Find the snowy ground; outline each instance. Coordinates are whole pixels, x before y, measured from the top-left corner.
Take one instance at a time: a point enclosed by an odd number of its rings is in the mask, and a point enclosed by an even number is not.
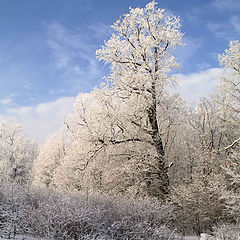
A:
[[[184,237],[183,240],[199,240],[199,237],[193,236],[186,236],[188,237]]]
[[[12,239],[19,240],[49,240],[45,238],[46,239],[41,238],[37,238],[28,236],[19,235],[14,238],[10,238]],[[9,240],[9,238],[7,238],[0,236],[0,240]]]
[[[17,240],[49,240],[45,238],[46,239],[41,238],[37,238],[28,236],[19,235],[17,236],[13,239]],[[179,238],[179,240],[199,240],[199,238],[194,236],[187,236],[189,237]],[[6,238],[0,236],[0,240],[8,240],[10,239]],[[10,238],[12,239],[14,238],[12,238]]]

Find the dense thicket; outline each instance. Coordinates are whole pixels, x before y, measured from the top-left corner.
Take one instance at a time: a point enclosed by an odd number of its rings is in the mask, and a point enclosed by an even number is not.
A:
[[[40,237],[42,239],[81,239],[91,240],[95,239],[102,240],[110,240],[117,239],[121,240],[128,239],[150,239],[163,240],[171,236],[173,224],[173,212],[171,206],[164,206],[155,200],[148,199],[144,199],[122,198],[116,196],[112,197],[96,194],[86,197],[86,194],[68,194],[58,193],[44,189],[32,189],[28,191],[16,187],[9,189],[9,186],[1,186],[0,190],[1,198],[0,227],[0,234],[9,239],[13,239],[17,234]]]

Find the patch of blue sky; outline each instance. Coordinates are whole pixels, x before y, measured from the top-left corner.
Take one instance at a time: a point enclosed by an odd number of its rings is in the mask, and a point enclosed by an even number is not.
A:
[[[0,0],[0,27],[1,31],[0,44],[0,100],[13,93],[15,100],[10,104],[27,105],[35,104],[45,101],[50,101],[65,96],[73,96],[80,92],[87,92],[100,83],[103,76],[108,74],[108,68],[95,60],[95,52],[105,40],[109,38],[111,31],[110,25],[124,13],[128,11],[129,6],[136,7],[143,7],[148,1],[131,0],[117,1],[104,0],[100,1],[96,0],[49,0],[34,1],[28,0],[18,1]],[[238,37],[240,32],[240,18],[238,0],[227,0],[228,6],[225,0],[183,1],[171,0],[173,1],[161,0],[158,7],[165,8],[167,12],[181,16],[186,47],[177,50],[176,55],[182,65],[182,73],[196,72],[205,68],[218,67],[217,54],[225,49],[229,40]]]
[[[120,1],[108,0],[24,0],[19,1],[5,0],[0,0],[0,114],[4,114],[11,109],[20,109],[25,106],[38,106],[38,104],[52,102],[61,99],[68,101],[81,92],[90,92],[95,86],[99,86],[103,77],[109,74],[108,66],[96,60],[95,51],[110,37],[112,32],[110,25],[123,14],[129,12],[129,7],[143,7],[150,1],[140,0],[124,0]],[[174,72],[182,82],[180,91],[187,100],[202,97],[198,94],[207,94],[213,91],[217,82],[214,77],[219,71],[217,56],[227,48],[230,40],[237,40],[240,36],[240,0],[192,0],[157,0],[158,7],[166,9],[166,13],[180,16],[184,34],[185,47],[177,49],[175,54],[182,66],[180,72]],[[202,89],[197,94],[187,91],[191,89]],[[209,81],[209,88],[205,91],[204,85],[208,84]],[[190,77],[194,77],[191,83]]]

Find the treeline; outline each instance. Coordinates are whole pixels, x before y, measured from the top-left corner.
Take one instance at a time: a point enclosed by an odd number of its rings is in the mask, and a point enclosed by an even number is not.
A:
[[[238,229],[240,213],[240,167],[239,163],[240,119],[240,41],[231,41],[228,49],[218,57],[224,72],[219,77],[218,91],[213,95],[202,100],[194,110],[187,107],[179,95],[169,91],[175,80],[170,74],[171,70],[179,67],[173,54],[174,49],[182,45],[182,36],[179,17],[167,16],[162,9],[157,8],[156,3],[151,1],[145,8],[130,9],[130,13],[126,14],[113,24],[114,34],[97,53],[97,58],[110,65],[111,72],[102,86],[87,94],[80,94],[76,99],[74,113],[66,116],[63,127],[38,150],[36,146],[19,133],[19,127],[14,123],[1,118],[0,127],[1,179],[10,186],[19,187],[31,195],[33,190],[53,192],[57,204],[63,193],[69,197],[58,209],[63,209],[75,199],[73,195],[85,196],[84,204],[96,194],[104,201],[111,202],[118,212],[119,220],[110,220],[109,231],[102,232],[102,239],[158,239],[162,232],[162,239],[166,239],[174,232],[185,234],[193,233],[198,235],[202,232],[214,232],[218,224],[226,224],[226,232],[231,232],[229,224]],[[148,224],[150,236],[139,232],[134,234],[134,229],[129,230],[126,224],[123,228],[121,214],[129,221],[135,221],[142,226],[143,222]],[[157,207],[162,209],[168,205],[169,216],[164,215],[165,220],[157,222],[158,216],[153,213]],[[49,234],[41,232],[41,236],[49,237],[52,233],[55,239],[61,239],[59,230],[48,230]],[[148,208],[154,218],[146,220],[142,215],[149,216],[142,207],[148,201]],[[81,213],[76,219],[76,228],[82,230]],[[128,198],[132,201],[134,212],[124,205]],[[43,203],[37,203],[31,211],[38,211]],[[96,236],[98,230],[88,232],[88,237]],[[77,234],[74,239],[84,239],[81,234],[76,230]],[[106,219],[109,219],[108,210],[104,208]],[[135,209],[134,204],[140,203],[140,208]],[[117,228],[115,236],[111,225]],[[123,205],[122,210],[122,214],[118,207]],[[81,200],[76,201],[81,205]],[[54,216],[58,212],[54,210]]]

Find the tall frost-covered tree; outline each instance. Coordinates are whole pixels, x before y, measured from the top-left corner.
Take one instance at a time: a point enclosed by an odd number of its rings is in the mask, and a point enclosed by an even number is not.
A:
[[[166,88],[174,80],[167,75],[170,70],[179,66],[176,62],[172,52],[176,47],[182,45],[182,38],[183,34],[180,31],[180,21],[178,17],[174,16],[166,16],[163,9],[157,8],[155,0],[142,8],[130,9],[130,13],[124,15],[113,24],[114,33],[110,39],[97,52],[98,59],[110,64],[111,72],[110,76],[107,78],[112,90],[112,94],[117,96],[134,109],[135,111],[129,109],[129,119],[128,124],[138,132],[141,132],[145,137],[141,137],[131,136],[133,138],[119,139],[112,143],[134,142],[139,141],[154,148],[155,156],[154,171],[148,173],[149,179],[153,178],[158,180],[159,194],[163,199],[168,193],[169,180],[164,147],[164,132],[161,128],[161,115],[159,114],[162,104],[166,98]],[[123,127],[119,126],[119,130]]]
[[[89,94],[80,94],[76,100],[74,113],[65,118],[66,134],[66,145],[63,158],[56,164],[55,159],[53,165],[47,160],[43,169],[50,169],[49,176],[52,182],[56,187],[70,191],[74,190],[87,191],[92,189],[110,193],[131,193],[138,195],[148,195],[164,199],[169,192],[168,160],[172,161],[175,157],[172,151],[177,131],[183,104],[179,96],[167,92],[168,87],[174,80],[167,75],[172,68],[178,67],[172,52],[177,46],[182,45],[182,35],[178,18],[174,16],[170,17],[164,16],[164,10],[156,8],[156,3],[152,2],[142,9],[138,8],[130,10],[130,13],[125,15],[113,25],[115,33],[97,53],[99,59],[111,64],[111,74],[108,78],[107,84],[100,89],[96,89]],[[45,156],[47,151],[55,155],[55,148],[44,146],[39,156]],[[39,164],[39,179],[44,179],[42,169]],[[51,170],[54,165],[54,171]]]

